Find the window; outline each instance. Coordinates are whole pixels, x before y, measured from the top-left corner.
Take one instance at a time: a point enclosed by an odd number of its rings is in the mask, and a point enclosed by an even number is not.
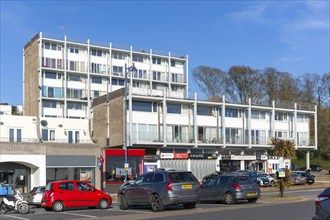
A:
[[[113,74],[116,75],[123,75],[123,67],[121,66],[113,66]]]
[[[71,47],[70,49],[70,53],[74,53],[78,54],[79,53],[79,49],[75,47]]]
[[[85,78],[80,76],[80,75],[69,74],[71,75],[68,75],[68,80],[71,81],[75,81],[80,82]]]
[[[16,142],[22,142],[22,130],[20,129],[16,129],[12,128],[10,129],[9,130],[9,142],[15,142],[15,136],[16,138]]]
[[[157,64],[160,65],[161,63],[161,59],[159,58],[152,58],[152,62],[153,64]]]
[[[242,133],[242,129],[238,128],[226,128],[225,132],[226,138],[226,142],[229,144],[242,144],[243,137]]]
[[[96,98],[100,96],[100,91],[98,91],[94,90],[93,92],[92,90],[92,97],[95,98]]]
[[[68,109],[81,110],[83,109],[83,104],[81,103],[72,102],[68,102],[67,107]]]
[[[112,79],[112,83],[111,81],[112,85],[117,85],[124,86],[124,80],[116,79]]]
[[[42,130],[42,140],[45,141],[55,141],[55,130],[43,129]]]
[[[236,118],[241,117],[241,111],[240,111],[236,109],[227,109],[226,107],[225,112],[225,117],[232,117]]]
[[[275,115],[275,120],[278,121],[287,121],[287,113],[280,113],[276,112]]]
[[[251,111],[251,118],[254,119],[265,119],[265,112],[263,111]]]
[[[159,173],[156,173],[154,176],[154,181],[152,182],[158,182],[156,183],[160,182],[164,182],[164,178],[163,174]]]
[[[49,108],[57,108],[57,103],[54,101],[43,101],[42,104],[43,107],[46,108],[44,107]]]
[[[287,131],[275,131],[275,137],[282,138],[287,138],[288,136],[287,135]]]
[[[117,52],[113,52],[112,54],[112,58],[121,60],[125,59],[125,55],[121,53]]]
[[[167,113],[180,114],[181,114],[181,104],[167,104]]]
[[[105,56],[105,51],[93,49],[91,49],[91,55],[95,56],[99,56],[100,57]]]
[[[197,115],[201,115],[210,116],[212,115],[212,107],[197,107]]]
[[[75,190],[74,183],[72,182],[68,182],[66,183],[62,183],[57,187],[62,190],[67,190],[74,191]]]
[[[143,56],[135,55],[134,54],[132,60],[136,62],[143,62]]]
[[[89,185],[85,183],[77,182],[77,186],[79,191],[93,191],[93,188],[89,186]]]
[[[53,79],[57,79],[57,74],[53,72],[45,72],[44,74],[45,78]]]
[[[101,84],[102,84],[102,78],[100,77],[92,77],[92,83]]]
[[[62,88],[50,87],[43,86],[42,89],[42,96],[45,97],[58,98],[62,98]]]
[[[172,60],[171,61],[171,66],[174,67],[175,67],[176,62]]]
[[[133,101],[132,104],[132,110],[135,111],[151,112],[152,112],[152,104],[151,102],[147,102]]]

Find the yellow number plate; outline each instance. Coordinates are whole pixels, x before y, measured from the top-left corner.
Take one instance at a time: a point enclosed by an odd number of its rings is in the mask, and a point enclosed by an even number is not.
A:
[[[192,189],[192,185],[190,184],[188,185],[182,185],[182,189]]]
[[[247,193],[247,196],[256,196],[256,193]]]

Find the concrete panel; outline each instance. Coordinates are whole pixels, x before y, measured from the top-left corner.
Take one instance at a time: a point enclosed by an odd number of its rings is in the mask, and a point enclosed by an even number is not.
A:
[[[46,158],[46,165],[47,167],[52,166],[68,166],[66,167],[75,166],[92,166],[94,167],[96,163],[96,157],[94,156],[73,155],[63,155],[59,156],[55,155],[47,155]]]

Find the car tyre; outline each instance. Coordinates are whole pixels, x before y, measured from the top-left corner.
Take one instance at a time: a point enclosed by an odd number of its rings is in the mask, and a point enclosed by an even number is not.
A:
[[[63,211],[64,207],[64,204],[60,201],[55,201],[52,206],[52,210],[56,212],[60,212]]]
[[[164,206],[159,195],[157,194],[153,194],[150,199],[151,209],[151,210],[156,212],[164,210]]]
[[[192,202],[194,203],[184,203],[183,205],[185,209],[191,209],[196,207],[196,202]]]
[[[107,209],[109,205],[108,201],[105,199],[101,199],[98,204],[98,207],[101,209]]]
[[[276,186],[276,182],[274,180],[270,182],[272,183],[270,184],[272,187]]]
[[[224,200],[227,205],[235,204],[233,203],[235,202],[234,199],[233,194],[229,192],[227,192],[224,197]]]
[[[128,208],[128,203],[126,198],[125,195],[121,194],[119,196],[119,208],[122,210],[127,210]]]
[[[256,198],[252,199],[248,199],[248,202],[251,203],[256,203],[258,199]]]

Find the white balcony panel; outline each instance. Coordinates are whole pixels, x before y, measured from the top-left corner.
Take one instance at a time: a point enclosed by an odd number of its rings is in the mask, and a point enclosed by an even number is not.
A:
[[[138,69],[149,70],[150,68],[150,64],[149,63],[135,62],[134,63],[135,67]]]
[[[124,86],[112,85],[112,91],[115,91],[119,89],[124,88]]]
[[[152,71],[154,71],[167,72],[168,70],[168,66],[158,65],[153,64],[152,67]]]
[[[103,91],[107,91],[107,85],[105,84],[98,84],[92,83],[91,86],[91,90]]]
[[[45,50],[44,48],[43,53],[43,57],[58,59],[63,59],[63,55],[62,51],[54,50]]]
[[[71,117],[86,117],[86,112],[83,110],[78,110],[68,109],[68,116]]]
[[[154,124],[158,124],[158,113],[156,112],[140,112],[134,111],[132,114],[132,123]],[[127,119],[129,123],[129,116]]]
[[[242,118],[237,118],[225,117],[225,123],[226,127],[238,128],[242,128],[243,126],[243,122]],[[245,126],[247,126],[246,124]]]
[[[54,87],[61,87],[62,89],[62,81],[61,79],[57,80],[53,79],[44,79],[43,82],[43,86]]]
[[[69,52],[67,56],[67,59],[71,61],[76,61],[85,62],[86,64],[87,60],[86,54],[78,53],[80,54],[72,53]]]
[[[150,94],[150,90],[146,88],[133,88],[133,94],[144,95],[149,95]]]
[[[289,128],[289,122],[281,122],[275,121],[275,127],[274,125],[275,129],[276,130],[288,130]]]
[[[297,132],[309,132],[309,123],[307,122],[298,122],[297,125]]]
[[[43,115],[49,115],[61,117],[64,115],[62,115],[63,111],[62,108],[48,108],[44,107],[43,110]]]
[[[251,119],[251,129],[258,130],[268,130],[270,127],[269,122],[265,119]]]
[[[212,126],[212,127],[217,125],[216,118],[217,117],[211,116],[205,116],[197,115],[197,122],[198,126]]]
[[[189,123],[189,119],[188,115],[176,114],[167,114],[166,117],[166,122],[167,124],[178,125],[188,125]]]
[[[177,92],[171,91],[173,92],[168,92],[168,97],[174,98],[178,98],[183,99],[184,97],[184,92]]]
[[[151,90],[151,94],[149,95],[155,96],[159,96],[163,97],[164,95],[163,94],[163,90]]]
[[[177,67],[170,67],[171,71],[171,73],[183,74],[184,73],[184,69],[182,66],[181,68]]]
[[[90,57],[91,63],[94,63],[106,65],[107,63],[107,57],[105,56],[106,57],[92,56]]]
[[[68,81],[68,88],[79,89],[85,89],[87,87],[86,83],[82,82],[70,81]]]
[[[115,66],[122,66],[124,69],[125,65],[126,63],[127,65],[127,61],[125,60],[116,59],[112,59],[112,65]]]

